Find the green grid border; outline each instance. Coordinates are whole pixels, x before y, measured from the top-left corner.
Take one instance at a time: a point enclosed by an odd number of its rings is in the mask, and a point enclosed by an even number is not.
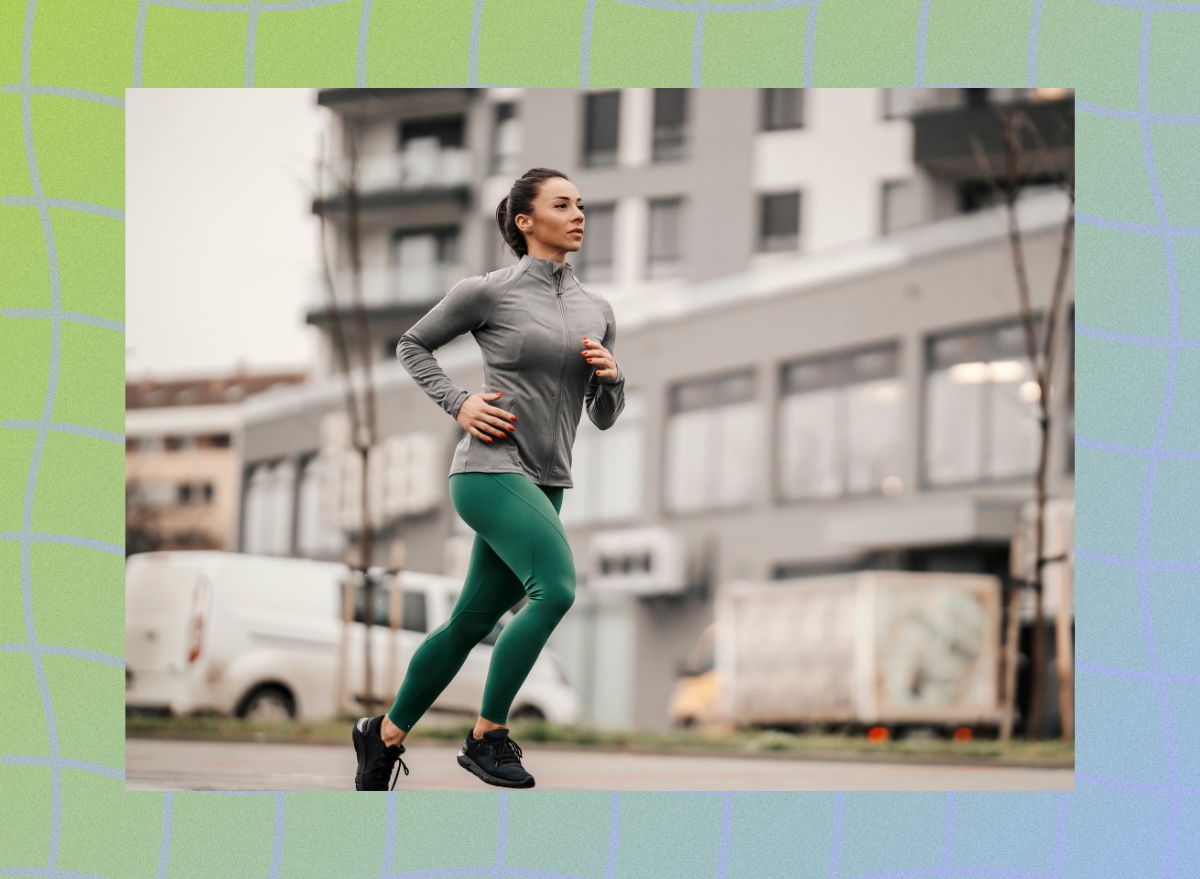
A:
[[[807,876],[906,879],[928,876],[1013,878],[1200,875],[1200,823],[1200,746],[1186,732],[1200,716],[1196,511],[1200,322],[1194,309],[1200,278],[1200,72],[1200,4],[1154,0],[1041,0],[968,4],[919,0],[556,0],[445,0],[437,5],[404,0],[0,0],[0,327],[5,367],[0,400],[0,876],[213,876],[217,875],[435,877]],[[1077,543],[1079,597],[1077,788],[1074,793],[547,793],[523,797],[490,790],[348,799],[340,793],[125,793],[122,657],[124,93],[127,87],[322,87],[387,86],[694,87],[1016,85],[1074,86],[1078,110]]]

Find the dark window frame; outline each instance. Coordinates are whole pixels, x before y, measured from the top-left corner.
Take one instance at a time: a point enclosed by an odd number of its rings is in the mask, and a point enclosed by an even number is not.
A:
[[[779,364],[777,398],[775,402],[771,439],[777,443],[783,415],[783,402],[787,397],[822,390],[851,388],[859,384],[886,379],[895,379],[903,390],[903,340],[898,337],[887,340],[788,359]],[[776,487],[774,500],[776,504],[787,506],[836,502],[848,499],[883,497],[883,491],[855,491],[848,488],[848,479],[843,479],[844,487],[839,494],[832,496],[791,496],[786,494],[781,479],[777,478],[772,481]],[[794,372],[807,365],[831,367],[831,374],[819,381],[814,381],[803,387],[798,387]],[[885,368],[855,375],[855,361],[874,354],[887,354],[892,362]],[[844,398],[839,401],[834,441],[838,445],[844,445],[849,430]],[[771,458],[773,471],[777,477],[781,474],[783,466],[783,449],[776,444]],[[898,431],[899,439],[903,442],[904,425],[900,424]]]
[[[789,252],[801,250],[801,241],[803,206],[803,190],[797,190],[782,192],[761,192],[757,194],[758,206],[758,226],[755,244],[755,253]],[[795,199],[795,223],[794,244],[788,247],[778,246],[768,246],[768,239],[784,239],[782,234],[769,235],[768,228],[771,217],[771,206],[773,202],[778,204],[780,199]],[[789,240],[792,233],[788,232]]]
[[[491,121],[491,134],[489,164],[489,170],[490,174],[509,173],[516,169],[507,167],[501,160],[508,157],[501,155],[499,148],[499,138],[502,125],[510,119],[516,119],[519,125],[521,119],[518,105],[516,101],[501,101],[494,104]],[[510,111],[507,115],[502,115],[506,109]]]
[[[929,474],[929,444],[930,378],[934,371],[946,371],[958,363],[985,362],[1017,358],[1025,360],[1023,318],[1019,314],[1014,317],[967,324],[962,326],[927,332],[922,340],[922,369],[920,385],[918,484],[922,491],[931,492],[960,490],[964,488],[1001,486],[1028,482],[1032,474],[996,477],[984,475],[952,481],[936,482],[931,480]],[[937,342],[964,336],[982,336],[981,346],[977,357],[948,358],[938,361],[935,349]],[[990,454],[992,438],[991,407],[992,382],[987,382],[983,407],[984,418],[979,455],[980,462],[986,462]],[[1021,342],[1010,347],[1001,347],[996,342],[996,335],[1005,329],[1022,328]],[[1033,316],[1035,327],[1040,331],[1045,325],[1045,312],[1035,309]]]
[[[620,128],[620,105],[621,93],[619,89],[589,92],[583,95],[581,150],[581,165],[586,168],[600,168],[615,167],[619,160]],[[611,134],[611,147],[607,141],[598,146],[599,129],[592,126],[597,123],[596,117],[603,108],[600,103],[612,100],[614,123]]]
[[[806,104],[805,90],[801,88],[788,89],[776,88],[763,88],[760,110],[760,132],[795,130],[805,128]],[[794,116],[789,115],[790,108],[778,100],[785,91],[796,99]]]
[[[679,161],[687,158],[690,146],[687,131],[689,119],[690,89],[667,89],[655,88],[654,93],[654,101],[652,131],[651,162],[656,163]],[[668,105],[668,99],[679,98],[679,119],[664,122],[661,116],[677,108]]]

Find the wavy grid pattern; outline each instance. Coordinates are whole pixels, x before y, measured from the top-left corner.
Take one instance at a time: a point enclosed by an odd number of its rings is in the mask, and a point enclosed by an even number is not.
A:
[[[1200,421],[1195,404],[1197,369],[1200,210],[1189,177],[1200,149],[1200,78],[1182,50],[1200,44],[1200,4],[1133,0],[1041,0],[1007,3],[976,30],[947,3],[860,0],[574,0],[549,24],[531,0],[459,0],[434,6],[409,0],[143,0],[90,5],[80,0],[5,0],[0,14],[0,230],[17,246],[0,257],[0,324],[7,368],[0,407],[0,602],[0,679],[5,697],[0,756],[0,875],[50,877],[213,875],[435,877],[819,876],[888,879],[955,877],[1182,876],[1200,874],[1200,843],[1182,828],[1199,824],[1200,752],[1186,732],[1200,715],[1200,658],[1191,624],[1198,611],[1195,488]],[[339,794],[124,794],[118,674],[123,633],[59,624],[53,599],[82,567],[95,577],[87,597],[101,607],[121,604],[120,544],[112,539],[121,511],[120,411],[93,412],[94,424],[56,412],[93,390],[64,368],[68,339],[98,353],[125,324],[78,273],[66,285],[61,251],[104,276],[119,275],[120,247],[89,249],[74,218],[120,224],[124,87],[487,85],[802,86],[1069,85],[1076,88],[1079,132],[1078,440],[1079,770],[1074,794],[592,794],[416,794],[349,800]],[[1081,270],[1115,255],[1161,287],[1112,289]],[[539,67],[536,39],[508,52],[513,23],[546,42],[577,33],[578,53]],[[97,360],[95,380],[116,388],[123,371],[113,358]],[[243,843],[217,852],[204,841],[231,833]],[[1147,302],[1156,303],[1157,329],[1147,332]]]

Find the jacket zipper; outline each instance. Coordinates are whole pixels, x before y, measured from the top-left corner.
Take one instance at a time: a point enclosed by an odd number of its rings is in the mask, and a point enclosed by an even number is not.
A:
[[[557,388],[555,408],[551,426],[552,434],[547,464],[543,469],[542,481],[548,481],[551,475],[549,469],[552,465],[554,454],[557,444],[557,428],[558,416],[561,400],[563,371],[565,371],[566,362],[565,357],[560,369],[560,373]],[[561,270],[556,287],[556,299],[564,327],[564,332],[570,332],[565,317],[565,312],[562,307],[561,292],[562,277],[565,273],[565,267]]]

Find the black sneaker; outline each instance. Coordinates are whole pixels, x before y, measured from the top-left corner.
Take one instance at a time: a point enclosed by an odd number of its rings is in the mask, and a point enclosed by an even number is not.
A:
[[[381,727],[384,714],[370,718],[364,717],[359,719],[354,726],[352,736],[358,762],[358,766],[355,781],[356,790],[385,790],[394,789],[395,782],[398,778],[398,770],[389,788],[388,781],[397,762],[407,776],[410,772],[399,756],[405,751],[403,744],[385,746],[381,736]]]
[[[457,758],[459,764],[486,783],[498,786],[514,788],[533,788],[535,779],[520,764],[521,749],[508,735],[507,728],[497,728],[484,733],[482,740],[473,738],[473,731],[469,731],[465,742]]]

